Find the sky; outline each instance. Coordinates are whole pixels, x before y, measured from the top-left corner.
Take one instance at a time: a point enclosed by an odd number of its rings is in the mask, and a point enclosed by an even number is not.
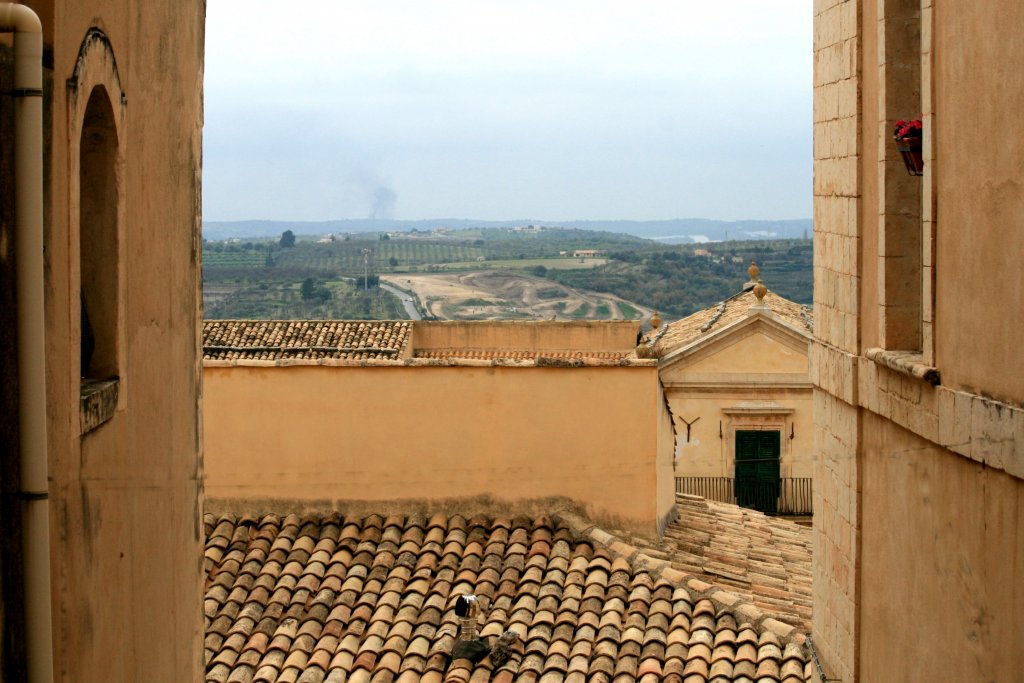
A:
[[[728,3],[687,0],[310,0],[285,3],[256,0],[208,0],[206,34],[203,218],[212,221],[259,219],[310,221],[373,217],[399,219],[466,218],[486,220],[654,220],[695,217],[725,220],[809,218],[812,208],[812,0],[734,0]]]

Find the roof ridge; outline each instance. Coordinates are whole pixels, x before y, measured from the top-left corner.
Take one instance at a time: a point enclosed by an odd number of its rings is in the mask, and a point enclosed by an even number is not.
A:
[[[751,317],[751,313],[757,312],[803,336],[811,336],[813,332],[813,314],[807,306],[793,301],[774,291],[768,291],[765,296],[763,308],[749,310],[743,303],[748,300],[754,305],[754,296],[750,289],[736,293],[714,304],[707,306],[664,326],[650,343],[659,357],[702,339],[710,338],[719,332],[730,329],[736,324]]]
[[[792,643],[798,646],[804,646],[807,636],[795,627],[785,623],[766,613],[750,601],[741,596],[713,584],[709,584],[696,576],[673,568],[668,560],[654,558],[616,536],[602,529],[595,523],[570,511],[556,513],[552,518],[568,525],[573,532],[603,546],[613,553],[632,563],[639,563],[656,577],[685,588],[699,598],[711,601],[718,609],[727,611],[738,619],[747,619],[757,628],[768,630],[780,638],[784,645]]]
[[[362,351],[369,351],[385,353],[398,353],[399,349],[375,346],[345,346],[323,345],[278,345],[248,346],[204,344],[203,349],[209,350],[228,351],[347,351],[355,352]]]
[[[310,322],[317,323],[365,323],[369,324],[376,323],[410,323],[414,321],[406,319],[388,319],[380,320],[340,318],[291,318],[287,319],[267,318],[207,318],[203,319],[203,324],[226,323],[306,323]]]
[[[413,328],[408,321],[297,320],[204,320],[202,330],[202,345],[204,360],[258,359],[263,360],[305,358],[316,359],[324,356],[333,358],[372,357],[382,359],[393,359],[404,354],[409,345]]]

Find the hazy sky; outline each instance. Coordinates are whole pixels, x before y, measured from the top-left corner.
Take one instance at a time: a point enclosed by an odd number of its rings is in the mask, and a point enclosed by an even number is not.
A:
[[[812,0],[735,0],[725,3],[690,0],[308,0],[286,3],[257,0],[209,0],[207,7],[204,155],[204,215],[207,220],[273,219],[318,220],[364,217],[522,219],[806,218],[811,216]]]

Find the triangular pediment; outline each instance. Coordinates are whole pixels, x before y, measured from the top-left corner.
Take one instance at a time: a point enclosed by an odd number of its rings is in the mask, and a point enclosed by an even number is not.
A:
[[[666,384],[683,383],[689,380],[714,378],[718,381],[728,382],[730,377],[745,381],[758,376],[785,378],[792,380],[808,377],[808,352],[810,337],[803,332],[773,318],[768,314],[758,313],[680,347],[663,356],[660,363],[661,380]]]

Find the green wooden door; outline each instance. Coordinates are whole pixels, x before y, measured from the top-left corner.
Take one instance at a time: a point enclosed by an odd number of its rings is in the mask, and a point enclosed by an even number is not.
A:
[[[771,514],[777,511],[780,481],[780,431],[736,431],[735,482],[735,494],[738,505]]]

